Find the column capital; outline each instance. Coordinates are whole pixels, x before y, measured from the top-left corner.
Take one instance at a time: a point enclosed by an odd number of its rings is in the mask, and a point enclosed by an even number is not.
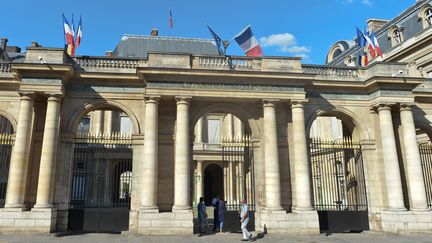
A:
[[[292,108],[303,108],[304,106],[308,101],[309,100],[291,100],[289,106]]]
[[[175,98],[177,105],[180,104],[184,104],[189,105],[192,98],[191,96],[175,96]]]
[[[277,104],[276,103],[280,101],[279,99],[262,99],[263,107],[273,107]]]
[[[19,92],[19,94],[21,97],[21,99],[30,100],[32,100],[35,96],[35,94],[34,93],[24,92]]]
[[[401,103],[400,106],[400,111],[412,111],[413,106],[415,106],[415,103],[408,102],[406,103]]]
[[[161,98],[161,96],[144,96],[145,101],[146,105],[148,103],[152,103],[159,104],[159,102]]]
[[[49,94],[47,100],[50,101],[59,102],[61,100],[62,96],[63,95],[55,94],[51,94],[50,96]]]
[[[382,110],[391,110],[392,108],[395,104],[395,103],[384,102],[381,102],[377,103],[371,105],[371,110],[377,111],[378,112]]]

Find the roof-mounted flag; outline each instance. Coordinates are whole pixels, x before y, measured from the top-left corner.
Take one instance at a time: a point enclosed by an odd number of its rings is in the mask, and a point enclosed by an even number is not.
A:
[[[372,31],[371,36],[372,37],[370,37],[374,45],[375,49],[376,55],[379,56],[383,57],[382,52],[380,49],[378,41],[376,37],[375,32]]]
[[[375,46],[371,39],[368,35],[366,31],[364,34],[364,38],[365,38],[368,45],[369,50],[372,57],[374,58],[376,57]]]
[[[75,42],[75,47],[78,48],[81,42],[82,34],[83,36],[82,31],[82,22],[81,17],[80,15],[80,19],[77,31],[77,34]]]
[[[64,31],[66,42],[66,43],[70,45],[74,43],[74,36],[73,29],[69,23],[68,22],[65,16],[63,14],[63,23]]]
[[[247,56],[256,56],[254,57],[262,56],[263,54],[262,50],[259,45],[255,37],[254,36],[250,26],[249,24],[248,26],[234,37],[234,38],[243,50]]]
[[[171,10],[171,6],[170,5],[169,14],[169,21],[170,27],[172,30],[173,26],[173,19]]]
[[[367,46],[366,45],[366,40],[362,31],[356,27],[357,33],[357,44],[361,47]]]
[[[214,39],[216,47],[217,47],[219,54],[220,55],[224,55],[225,53],[225,46],[221,38],[208,26],[207,26],[211,34]]]

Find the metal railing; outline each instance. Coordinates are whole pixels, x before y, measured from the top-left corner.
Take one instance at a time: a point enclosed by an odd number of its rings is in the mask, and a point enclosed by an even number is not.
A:
[[[199,56],[198,59],[198,63],[201,68],[210,68],[231,69],[253,69],[253,59],[245,57],[241,57],[219,56],[207,57],[205,56]]]
[[[87,68],[85,67],[106,68],[113,68],[130,69],[134,69],[138,67],[139,61],[140,60],[134,59],[123,59],[104,57],[75,57],[74,60],[77,64],[80,67]]]
[[[6,133],[0,133],[0,208],[4,207],[6,195],[6,192],[8,180],[9,169],[12,150],[13,142],[13,138],[14,134]]]
[[[421,159],[421,163],[426,192],[427,200],[427,202],[429,209],[432,209],[432,145],[429,141],[429,143],[419,144],[419,150]]]
[[[355,78],[359,77],[358,70],[357,68],[345,67],[332,67],[328,66],[312,65],[302,65],[303,71],[303,73],[308,74],[313,74],[325,76],[340,77],[346,77]]]

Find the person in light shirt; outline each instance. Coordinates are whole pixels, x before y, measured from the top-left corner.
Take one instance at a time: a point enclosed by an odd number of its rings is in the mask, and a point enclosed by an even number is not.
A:
[[[251,239],[252,238],[252,234],[247,230],[247,226],[249,222],[249,211],[248,206],[245,199],[243,199],[240,201],[242,205],[239,214],[239,216],[241,224],[241,229],[243,233],[243,240],[241,241],[247,241]]]

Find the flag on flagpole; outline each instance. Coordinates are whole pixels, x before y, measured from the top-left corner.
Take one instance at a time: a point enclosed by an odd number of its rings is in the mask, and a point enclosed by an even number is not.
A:
[[[78,48],[81,42],[82,34],[83,36],[82,29],[82,20],[80,15],[79,26],[78,24],[77,34],[75,42],[75,48]]]
[[[356,28],[357,32],[357,43],[360,47],[364,47],[366,44],[366,40],[364,36],[364,35],[360,29],[359,30],[357,26]]]
[[[170,5],[169,14],[169,19],[170,29],[174,28],[173,27],[173,19],[171,10],[171,6]]]
[[[63,14],[63,26],[65,37],[66,42],[67,46],[67,53],[70,55],[74,55],[74,33],[73,28],[68,22],[65,16]]]
[[[208,26],[207,26],[213,38],[214,38],[215,44],[218,50],[220,56],[225,54],[226,47],[224,47],[228,45],[225,45],[220,37]]]
[[[378,41],[376,37],[375,32],[372,31],[371,35],[371,39],[374,45],[375,49],[376,55],[379,56],[383,57],[382,52],[380,49]]]
[[[234,38],[243,50],[247,56],[253,56],[258,57],[263,55],[262,49],[260,47],[255,37],[254,36],[250,26],[249,24],[248,26],[234,37]]]
[[[368,65],[368,57],[366,53],[363,55],[359,55],[358,63],[360,67],[361,66],[364,67]]]
[[[368,35],[366,31],[364,34],[363,32],[364,38],[365,38],[368,45],[369,50],[372,57],[375,58],[376,56],[375,50],[375,46],[371,39]]]

